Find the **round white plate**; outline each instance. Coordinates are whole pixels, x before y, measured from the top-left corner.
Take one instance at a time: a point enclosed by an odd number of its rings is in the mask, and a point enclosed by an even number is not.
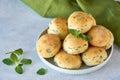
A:
[[[78,74],[83,74],[93,72],[101,68],[102,67],[108,62],[112,55],[113,49],[113,44],[111,48],[107,50],[108,56],[106,60],[100,64],[96,66],[90,67],[83,64],[82,65],[79,69],[72,70],[68,69],[64,69],[57,66],[54,62],[53,58],[46,59],[40,56],[38,52],[38,55],[42,61],[44,63],[50,67],[51,68],[59,72],[69,74],[75,74],[73,75]],[[42,35],[41,33],[39,37],[44,34],[46,33],[47,29],[45,29],[42,33]],[[39,38],[38,37],[38,39],[39,39]]]

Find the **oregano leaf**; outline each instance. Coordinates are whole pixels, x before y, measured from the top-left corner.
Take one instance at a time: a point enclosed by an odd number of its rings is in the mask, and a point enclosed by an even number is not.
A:
[[[19,74],[22,74],[23,73],[23,69],[22,68],[23,64],[19,64],[15,67],[15,71]]]
[[[71,29],[69,29],[69,33],[70,33],[78,38],[80,38],[80,37],[88,41],[92,39],[88,36],[82,33],[81,34],[79,30]]]
[[[23,52],[22,48],[20,48],[12,52],[15,54],[22,55],[23,53]]]
[[[14,63],[11,59],[7,58],[5,58],[5,60],[4,58],[2,62],[7,65],[12,65]]]
[[[79,37],[80,31],[78,30],[72,29],[67,30],[70,32],[68,33],[72,33],[70,34],[77,36],[75,37]]]
[[[32,62],[32,60],[30,59],[22,59],[21,62],[23,64],[31,64]]]
[[[92,38],[88,36],[83,34],[82,32],[80,35],[79,33],[79,37],[80,37],[88,41],[92,40],[90,39]]]
[[[43,75],[47,73],[47,69],[41,68],[36,72],[36,73],[40,75]]]
[[[13,53],[10,55],[10,59],[15,62],[18,62],[18,60],[17,56]]]

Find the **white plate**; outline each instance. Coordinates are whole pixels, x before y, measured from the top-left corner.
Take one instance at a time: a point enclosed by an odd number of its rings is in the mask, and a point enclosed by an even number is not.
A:
[[[44,63],[50,67],[51,68],[59,72],[69,74],[75,74],[73,75],[78,74],[83,74],[93,72],[101,68],[102,67],[108,62],[112,55],[113,49],[113,44],[111,48],[107,50],[108,56],[106,60],[100,64],[96,66],[90,67],[83,64],[82,65],[79,69],[74,70],[64,69],[59,67],[54,63],[53,58],[46,59],[42,57],[38,54],[38,55],[42,61]],[[47,29],[45,29],[40,35],[38,39],[39,39],[41,35],[45,34],[47,31]]]

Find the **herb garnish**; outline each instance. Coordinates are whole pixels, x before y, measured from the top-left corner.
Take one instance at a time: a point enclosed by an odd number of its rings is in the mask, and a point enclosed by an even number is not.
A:
[[[18,48],[20,49],[17,49],[11,52],[9,52],[5,53],[10,55],[9,58],[6,58],[2,60],[3,63],[7,65],[13,65],[14,63],[15,67],[14,70],[15,68],[15,70],[18,74],[22,74],[23,72],[23,65],[26,64],[31,64],[32,62],[32,60],[30,59],[22,58],[23,51],[22,48]],[[36,72],[36,73],[40,75],[43,75],[47,73],[47,69],[41,68]]]
[[[11,65],[14,64],[15,66],[15,70],[18,74],[22,74],[23,72],[23,68],[22,68],[24,64],[31,64],[32,62],[32,60],[30,59],[22,59],[22,56],[23,52],[22,48],[18,48],[20,49],[17,49],[11,52],[9,52],[5,53],[10,55],[10,57],[8,58],[3,59],[3,61],[2,62],[7,65]]]
[[[14,62],[9,58],[5,58],[3,61],[4,64],[8,65],[12,65]]]
[[[47,73],[47,69],[41,68],[36,72],[36,73],[40,75],[43,75]]]
[[[78,30],[73,29],[69,29],[69,33],[70,33],[78,38],[80,38],[80,37],[88,41],[92,40],[91,39],[90,37],[82,33]]]

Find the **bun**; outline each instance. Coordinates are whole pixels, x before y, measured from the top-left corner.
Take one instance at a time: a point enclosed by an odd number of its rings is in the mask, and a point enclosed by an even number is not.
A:
[[[61,47],[61,41],[59,37],[57,35],[53,34],[45,34],[41,36],[37,42],[36,49],[37,47],[37,53],[38,51],[39,55],[45,58],[49,58],[55,56]]]
[[[104,48],[94,47],[89,47],[87,51],[82,54],[82,59],[85,64],[89,66],[94,66],[99,64],[103,62],[107,57],[107,53]]]
[[[69,16],[68,21],[68,28],[71,29],[75,29],[81,31],[81,33],[85,33],[90,30],[93,25],[96,25],[96,21],[95,20],[92,16],[93,15],[88,14],[84,12],[79,11],[75,11],[77,12],[74,12]]]
[[[58,35],[61,39],[64,39],[68,33],[67,19],[66,18],[58,17],[56,18],[54,18],[49,24],[48,34],[54,34]]]
[[[64,68],[71,69],[75,69],[80,68],[81,64],[82,64],[81,57],[78,55],[73,54],[69,54],[62,50],[54,57],[54,61],[59,67]]]
[[[90,31],[89,31],[87,35],[91,37],[91,40],[89,41],[91,45],[101,47],[106,46],[109,41],[110,37],[108,30],[103,26],[99,25],[95,25],[97,26],[93,26]]]
[[[87,41],[82,38],[78,38],[75,36],[71,34],[68,34],[65,39],[63,43],[63,47],[66,52],[70,54],[79,54],[85,51],[86,49],[87,51],[88,45],[88,41]]]

